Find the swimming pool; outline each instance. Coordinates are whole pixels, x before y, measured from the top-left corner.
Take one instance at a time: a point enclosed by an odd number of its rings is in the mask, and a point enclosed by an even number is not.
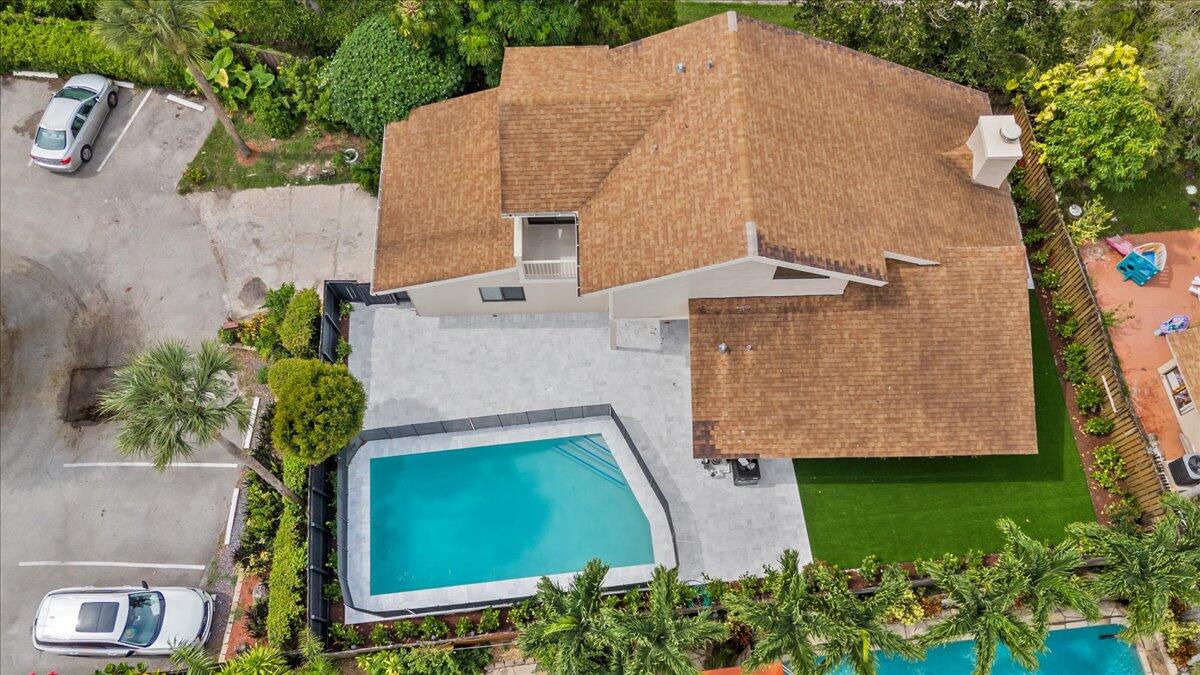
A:
[[[650,523],[603,434],[581,435],[375,457],[369,464],[369,586],[371,596],[577,572],[590,558],[600,558],[614,568],[655,564]]]
[[[1047,652],[1040,656],[1038,672],[1048,675],[1144,675],[1135,647],[1113,637],[1122,627],[1115,625],[1085,627],[1052,631],[1047,640]],[[915,663],[898,658],[886,657],[880,660],[879,675],[951,675],[971,673],[974,661],[969,640],[940,646],[929,650],[925,659]],[[996,675],[1027,675],[1031,672],[1023,669],[1012,660],[1010,652],[1002,646],[992,673]],[[844,667],[836,671],[838,675],[850,675],[853,671]]]

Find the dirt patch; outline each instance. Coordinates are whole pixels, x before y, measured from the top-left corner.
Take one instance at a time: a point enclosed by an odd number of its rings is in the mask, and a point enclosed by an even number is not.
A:
[[[326,179],[330,178],[336,174],[336,169],[334,168],[332,160],[326,160],[320,163],[312,162],[299,164],[288,172],[289,177],[308,182],[318,179]]]
[[[245,157],[235,151],[234,154],[235,161],[241,166],[248,167],[255,165],[260,157],[260,154],[257,141],[249,141],[247,144],[251,151],[250,155]]]
[[[361,139],[353,138],[349,138],[345,136],[331,134],[327,132],[314,144],[314,150],[321,153],[331,152],[338,152],[347,147],[353,147],[361,151],[362,144]]]
[[[261,306],[265,300],[268,288],[264,281],[259,277],[253,277],[244,284],[238,296],[239,301],[246,306],[254,307]]]
[[[247,348],[235,347],[231,349],[237,369],[236,376],[239,388],[248,401],[259,396],[265,402],[272,400],[269,388],[264,384],[260,384],[258,380],[260,369],[265,368],[266,364],[264,360],[260,358],[257,352]]]
[[[103,418],[98,409],[100,395],[111,383],[115,369],[107,366],[101,367],[77,368],[71,371],[67,402],[62,418],[76,427],[88,426],[102,422]]]

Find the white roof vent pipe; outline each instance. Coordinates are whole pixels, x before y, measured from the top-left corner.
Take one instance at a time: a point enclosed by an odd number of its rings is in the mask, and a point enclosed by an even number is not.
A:
[[[972,154],[972,182],[990,187],[997,188],[1001,186],[1011,170],[1023,155],[1020,141],[1021,129],[1012,115],[989,115],[980,117],[977,125],[967,141],[967,145]]]

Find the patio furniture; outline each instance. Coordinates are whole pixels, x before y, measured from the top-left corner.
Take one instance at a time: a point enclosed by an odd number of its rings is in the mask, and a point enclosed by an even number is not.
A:
[[[739,459],[728,462],[732,468],[734,485],[737,486],[757,484],[761,477],[761,472],[759,460],[739,458]]]
[[[1175,315],[1166,321],[1162,322],[1159,328],[1153,333],[1157,336],[1161,336],[1166,334],[1180,332],[1187,329],[1190,323],[1190,318],[1186,315]]]
[[[1149,243],[1134,247],[1116,266],[1126,280],[1131,280],[1140,286],[1144,284],[1164,269],[1166,265],[1167,254],[1165,245],[1160,243]]]

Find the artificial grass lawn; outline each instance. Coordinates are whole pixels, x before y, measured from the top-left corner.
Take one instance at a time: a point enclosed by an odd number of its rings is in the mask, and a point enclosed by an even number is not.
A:
[[[717,14],[732,10],[744,15],[789,28],[795,28],[794,18],[795,8],[789,5],[762,5],[738,3],[711,3],[677,2],[677,25],[684,25]]]
[[[888,562],[900,562],[974,550],[997,551],[1002,541],[994,524],[1002,515],[1014,519],[1029,535],[1046,540],[1058,540],[1068,522],[1094,520],[1094,513],[1045,326],[1038,311],[1036,295],[1030,294],[1038,455],[963,458],[794,460],[794,465],[813,556],[839,565],[855,567],[871,553]]]
[[[224,188],[235,190],[293,185],[347,183],[353,180],[349,167],[340,159],[340,150],[346,147],[356,147],[361,153],[364,146],[360,138],[346,134],[329,135],[307,122],[292,136],[282,139],[271,139],[267,133],[241,115],[234,115],[235,126],[250,145],[259,150],[256,161],[248,166],[239,164],[233,142],[219,122],[215,122],[202,147],[187,168],[203,167],[208,177],[199,184],[190,184],[186,172],[179,182],[179,192]]]

